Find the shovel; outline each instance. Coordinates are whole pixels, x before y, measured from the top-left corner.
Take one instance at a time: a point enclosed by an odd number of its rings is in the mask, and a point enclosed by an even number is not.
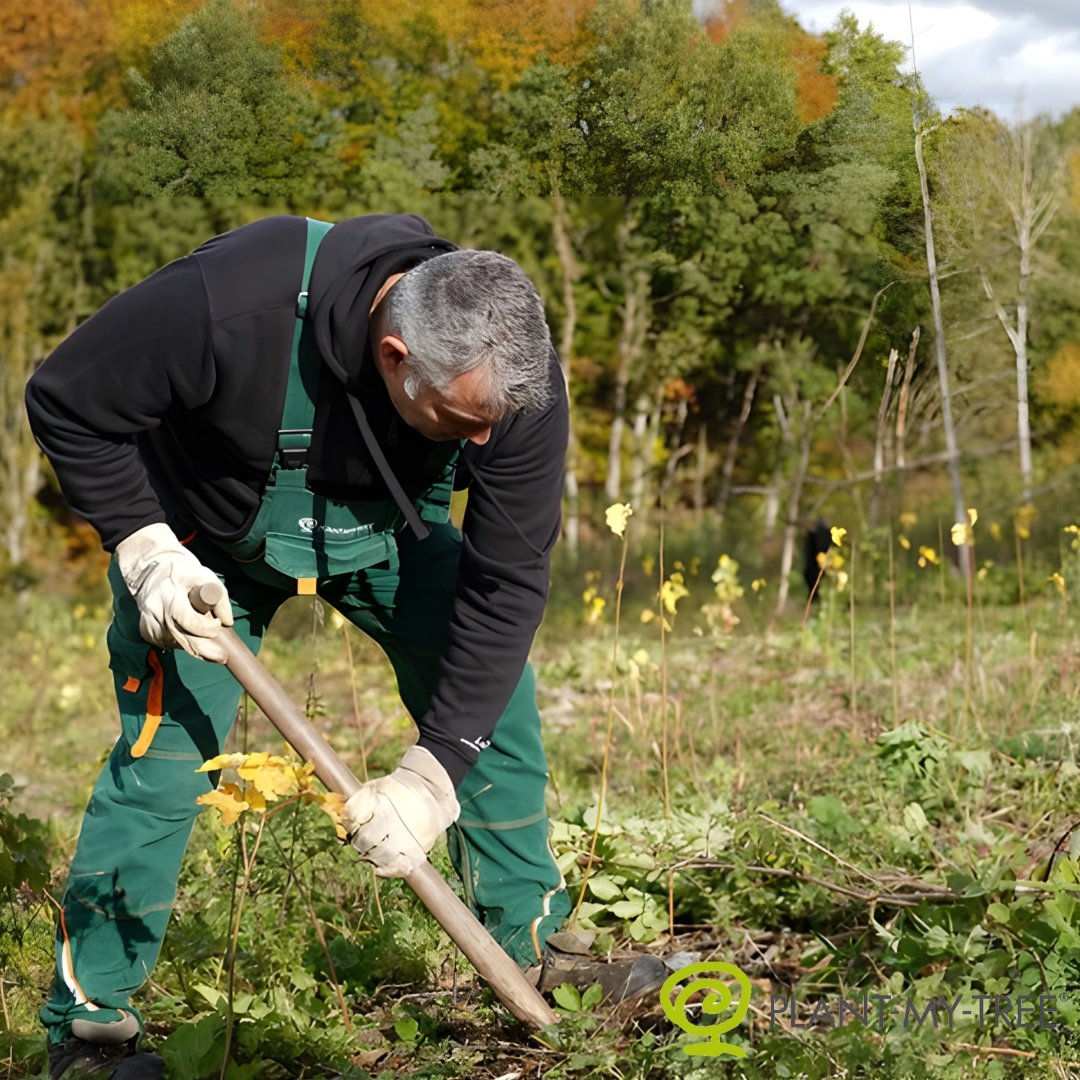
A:
[[[534,986],[430,864],[426,860],[403,878],[510,1012],[529,1029],[538,1030],[556,1022],[558,1018]],[[224,628],[217,638],[226,652],[226,666],[283,737],[301,757],[312,764],[316,775],[328,789],[347,799],[361,786],[359,781],[232,629]],[[223,585],[211,583],[193,588],[189,597],[196,610],[206,613],[221,599]]]

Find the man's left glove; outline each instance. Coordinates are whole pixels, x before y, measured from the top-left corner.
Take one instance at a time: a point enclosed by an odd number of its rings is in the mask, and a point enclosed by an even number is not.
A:
[[[345,804],[344,818],[351,842],[362,857],[374,865],[376,875],[382,877],[406,876],[425,859],[437,839],[459,816],[460,809],[450,777],[435,757],[425,748],[413,746],[405,753],[398,766],[391,774],[364,784]]]
[[[218,577],[182,544],[167,524],[156,523],[141,528],[118,544],[115,552],[119,571],[139,610],[141,636],[150,643],[161,648],[180,647],[194,657],[219,663],[226,663],[225,649],[214,638],[222,629],[233,625],[233,613],[227,594],[223,594],[213,609],[207,615],[196,611],[189,599],[190,589],[199,585],[218,582]]]

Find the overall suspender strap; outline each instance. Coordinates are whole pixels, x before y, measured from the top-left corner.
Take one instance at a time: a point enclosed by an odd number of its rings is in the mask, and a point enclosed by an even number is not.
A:
[[[310,327],[305,318],[307,308],[309,283],[316,253],[323,238],[333,225],[309,218],[307,224],[305,258],[300,291],[298,295],[288,381],[280,429],[278,435],[278,460],[281,468],[304,468],[311,441],[319,373],[319,358]]]

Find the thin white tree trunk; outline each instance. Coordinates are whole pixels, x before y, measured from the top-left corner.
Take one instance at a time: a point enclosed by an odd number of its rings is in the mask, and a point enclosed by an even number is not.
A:
[[[574,285],[578,275],[577,263],[570,233],[570,219],[562,196],[556,186],[553,192],[552,230],[555,247],[560,264],[564,317],[560,341],[559,355],[569,401],[571,360],[577,315]],[[564,521],[564,536],[569,550],[576,558],[580,541],[580,501],[577,471],[579,456],[572,403],[569,414],[569,428],[564,480],[564,493],[566,501],[566,513]]]
[[[959,455],[952,413],[951,397],[940,292],[933,232],[933,222],[922,143],[925,132],[919,129],[915,134],[915,155],[919,176],[924,215],[925,245],[935,333],[935,351],[941,398],[942,416],[954,505],[955,522],[966,522],[966,506],[963,495],[959,463]],[[967,546],[961,546],[959,562],[966,580],[971,573],[970,560]]]
[[[703,523],[706,500],[705,483],[708,468],[708,433],[706,424],[703,419],[699,424],[696,451],[694,475],[693,501],[695,516],[695,523],[699,526]]]
[[[644,269],[626,267],[624,278],[626,287],[622,313],[622,322],[618,346],[618,357],[613,396],[612,423],[609,438],[608,465],[605,486],[605,494],[608,500],[614,501],[620,497],[621,481],[621,453],[626,421],[627,396],[632,368],[644,344],[646,295],[648,277]]]
[[[812,425],[811,421],[812,407],[810,402],[804,402],[799,445],[799,452],[789,484],[775,614],[776,618],[782,615],[788,599],[790,584],[790,575],[793,567],[800,523],[800,511],[802,491],[809,463]]]
[[[877,420],[873,461],[874,476],[869,517],[870,527],[876,527],[879,517],[885,459],[886,443],[888,432],[888,417],[892,389],[898,357],[898,351],[894,348],[889,352],[885,384],[882,394]]]
[[[913,332],[898,401],[895,441],[896,447],[895,458],[897,467],[903,469],[906,464],[906,446],[907,416],[910,399],[910,388],[914,372],[916,355],[922,327],[916,326]]]

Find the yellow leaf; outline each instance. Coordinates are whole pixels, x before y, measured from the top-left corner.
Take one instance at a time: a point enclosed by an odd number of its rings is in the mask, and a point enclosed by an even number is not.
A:
[[[222,824],[226,826],[234,824],[242,813],[249,808],[247,801],[243,798],[240,790],[235,784],[226,784],[219,788],[200,796],[195,800],[198,804],[212,807],[220,812]]]
[[[973,530],[968,522],[961,522],[954,524],[951,528],[951,541],[956,546],[971,546],[974,542]]]
[[[843,527],[833,526],[830,530],[831,541],[836,547],[841,547],[848,531]]]
[[[347,832],[344,825],[344,805],[345,801],[339,793],[311,790],[304,792],[304,798],[316,804],[333,822],[338,837],[343,840],[347,838]]]
[[[232,753],[228,754],[222,754],[206,761],[195,771],[202,772],[218,771],[227,768],[236,768],[245,762],[247,756],[242,753]]]
[[[1047,580],[1053,584],[1063,598],[1066,594],[1066,585],[1065,580],[1059,572],[1053,572]]]
[[[651,608],[644,608],[640,615],[640,622],[643,624],[647,624],[653,620],[656,616],[656,614]]]
[[[620,537],[624,535],[629,517],[633,514],[631,504],[615,503],[608,507],[605,513],[607,526],[616,535]]]
[[[901,547],[905,550],[910,550],[911,546],[911,542],[907,537],[902,534],[898,536],[898,541]]]
[[[675,615],[678,601],[689,594],[683,582],[682,573],[675,572],[661,587],[661,600],[664,608],[670,615]]]
[[[265,812],[267,803],[267,800],[262,793],[252,788],[247,788],[243,794],[249,810],[260,812]]]
[[[264,752],[256,752],[247,755],[244,761],[236,766],[238,773],[242,779],[249,780],[253,778],[259,770],[267,766],[276,767],[284,766],[286,763],[284,758]]]
[[[268,765],[254,770],[241,769],[240,774],[251,783],[255,790],[271,802],[283,797],[297,793],[298,785],[291,767],[277,767]]]

